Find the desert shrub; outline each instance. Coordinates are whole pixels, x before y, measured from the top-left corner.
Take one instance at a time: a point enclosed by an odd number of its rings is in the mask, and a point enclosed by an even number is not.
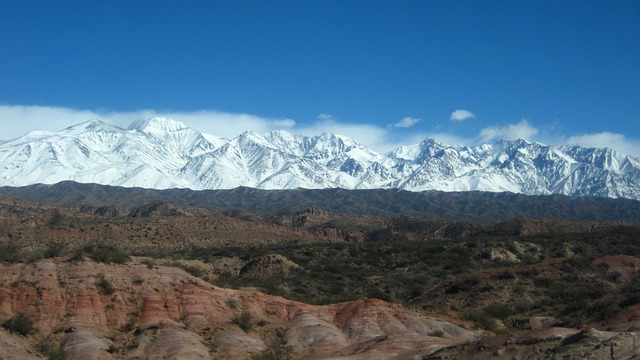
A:
[[[540,273],[540,272],[538,269],[534,268],[530,268],[524,270],[519,273],[520,275],[526,278],[533,278],[537,277]]]
[[[495,288],[492,284],[486,284],[481,287],[480,287],[479,291],[482,292],[490,292],[496,289]]]
[[[620,303],[620,307],[626,307],[640,303],[640,279],[636,278],[629,283],[620,290],[622,297],[622,299]]]
[[[49,244],[45,249],[43,255],[44,258],[52,258],[60,256],[62,252],[63,247],[62,244]]]
[[[238,303],[236,299],[231,298],[227,300],[227,305],[232,309],[234,309],[238,308]]]
[[[36,350],[41,354],[46,357],[50,360],[67,360],[68,356],[67,352],[58,345],[52,338],[46,337],[35,346]]]
[[[489,315],[484,312],[475,310],[471,310],[463,313],[463,318],[477,323],[481,328],[494,332],[497,330],[497,324],[495,319]]]
[[[140,262],[145,265],[146,265],[147,269],[153,269],[156,265],[155,261],[150,259],[145,259]]]
[[[250,331],[253,327],[252,319],[251,314],[245,311],[240,314],[240,315],[235,317],[232,321],[235,324],[239,326],[242,330],[246,332]]]
[[[434,330],[428,334],[428,336],[435,337],[444,337],[445,334],[443,330]]]
[[[50,215],[50,217],[47,223],[47,224],[50,228],[54,228],[59,226],[62,223],[63,217],[59,210],[58,209],[54,209]]]
[[[271,278],[263,278],[252,281],[252,285],[256,287],[261,289],[261,291],[267,294],[286,297],[287,293],[281,286],[282,282],[277,279]]]
[[[551,287],[549,295],[551,298],[564,301],[571,301],[577,299],[596,299],[606,294],[611,291],[611,286],[603,282],[598,281],[591,283],[571,283],[555,284]]]
[[[106,278],[102,277],[95,284],[97,288],[99,293],[103,295],[110,295],[114,293],[115,289],[112,285]]]
[[[538,277],[540,278],[535,278],[534,281],[533,280],[535,286],[545,288],[550,288],[554,283],[553,279],[552,279],[548,277]]]
[[[608,280],[615,283],[619,282],[623,274],[618,271],[613,271],[607,275],[607,280]]]
[[[455,283],[450,286],[446,291],[447,294],[455,294],[461,292],[465,292],[470,290],[478,286],[481,282],[480,278],[476,276],[472,276]]]
[[[113,246],[105,245],[98,245],[90,244],[76,250],[70,261],[76,261],[81,260],[83,256],[87,256],[95,261],[107,263],[124,264],[130,260],[129,256]]]
[[[14,263],[23,261],[23,257],[22,250],[19,246],[12,244],[0,244],[0,261],[5,262]]]
[[[506,270],[496,275],[495,278],[499,280],[512,280],[516,278],[516,276],[514,272],[510,270]]]
[[[88,254],[93,260],[101,262],[120,264],[123,264],[129,261],[129,256],[116,248],[111,246],[103,245],[98,245],[96,246],[90,246],[89,249]]]
[[[203,269],[197,266],[183,264],[179,264],[178,267],[189,273],[191,275],[195,277],[201,277],[205,272]]]
[[[609,318],[621,311],[620,306],[614,301],[612,301],[608,300],[598,302],[590,308],[588,312],[593,315],[599,320],[604,320]]]
[[[130,315],[126,324],[123,325],[121,329],[122,331],[127,332],[134,330],[138,321],[138,318],[136,314],[130,314]]]
[[[367,298],[373,298],[382,300],[387,301],[392,301],[392,300],[389,294],[382,290],[376,287],[374,287],[367,292],[366,295]]]
[[[251,357],[251,360],[289,360],[293,359],[293,355],[292,351],[290,347],[286,346],[284,339],[280,338],[273,341],[268,345],[268,347],[259,354],[257,354]]]
[[[567,259],[560,267],[561,270],[566,272],[570,274],[574,274],[580,271],[588,270],[592,268],[592,261],[583,257],[573,257]]]
[[[484,308],[484,313],[492,317],[497,319],[504,320],[510,316],[514,315],[514,310],[510,307],[504,304],[492,304]]]
[[[35,328],[34,328],[33,323],[26,315],[21,313],[11,318],[6,320],[2,323],[2,327],[11,332],[19,334],[23,336],[29,335],[35,332]]]

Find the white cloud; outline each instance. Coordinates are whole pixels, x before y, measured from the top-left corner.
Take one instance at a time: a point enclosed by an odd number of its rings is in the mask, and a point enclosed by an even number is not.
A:
[[[281,120],[276,120],[273,122],[274,126],[278,127],[291,128],[295,126],[296,125],[296,121],[292,119],[285,119]]]
[[[521,121],[515,124],[510,124],[503,126],[498,126],[483,128],[480,132],[481,141],[488,142],[495,139],[514,140],[519,139],[532,140],[533,137],[539,133],[538,129],[529,124],[528,120],[522,119]]]
[[[458,145],[467,146],[474,145],[475,143],[474,139],[465,138],[454,134],[441,132],[443,133],[430,133],[426,134],[423,138],[428,138],[433,139],[447,145]]]
[[[474,118],[477,116],[471,112],[467,110],[461,109],[457,109],[459,110],[456,110],[451,113],[450,120],[455,122],[459,122]]]
[[[396,123],[389,125],[389,127],[394,128],[409,128],[421,121],[421,119],[409,117],[405,117]]]
[[[229,113],[210,110],[188,112],[160,111],[149,109],[125,112],[81,110],[62,107],[0,105],[0,139],[7,140],[21,136],[32,130],[38,130],[57,131],[70,126],[94,119],[98,119],[111,124],[126,128],[135,121],[156,116],[164,116],[184,123],[192,128],[221,137],[232,138],[245,131],[253,131],[259,133],[263,133],[283,127],[290,128],[295,126],[295,121],[291,119],[270,119],[248,114]]]
[[[233,138],[245,131],[253,131],[260,134],[284,128],[293,133],[310,136],[317,135],[325,131],[350,137],[380,153],[393,150],[399,146],[419,143],[426,138],[432,138],[446,144],[471,145],[496,139],[513,140],[519,138],[535,141],[539,131],[526,120],[522,120],[518,123],[484,128],[480,132],[479,137],[474,139],[464,138],[450,132],[424,132],[398,133],[395,126],[384,127],[371,124],[357,124],[336,121],[330,114],[321,114],[316,122],[309,124],[300,124],[294,120],[285,118],[281,119],[266,118],[249,114],[228,113],[211,110],[184,112],[159,111],[151,109],[123,112],[82,110],[60,107],[0,105],[0,140],[9,140],[23,135],[32,130],[57,131],[93,119],[98,119],[125,128],[135,121],[156,116],[168,117],[184,123],[188,126],[203,132],[226,138]],[[556,136],[545,138],[547,144],[567,144],[589,147],[609,147],[628,155],[640,156],[640,139],[630,139],[621,134],[605,132],[566,137]],[[417,122],[417,119],[405,118],[396,123],[407,125]]]
[[[389,131],[385,128],[369,124],[361,124],[343,123],[330,119],[325,120],[320,120],[312,124],[298,127],[295,130],[295,132],[302,135],[311,136],[317,135],[323,132],[333,133],[349,137],[367,146],[376,151],[381,152],[390,150],[389,135]]]
[[[194,111],[190,112],[160,111],[148,109],[124,112],[81,110],[62,107],[24,106],[0,105],[0,140],[8,140],[19,137],[33,130],[59,131],[67,127],[91,120],[96,119],[124,128],[136,121],[156,116],[167,117],[184,123],[188,126],[202,132],[226,138],[233,138],[246,131],[251,131],[261,134],[274,130],[285,128],[292,133],[313,136],[326,131],[350,137],[377,151],[382,152],[390,150],[394,143],[389,141],[390,132],[386,128],[368,124],[355,124],[338,122],[329,114],[320,114],[317,122],[307,125],[299,124],[293,119],[271,119],[248,114],[229,113],[211,110]]]
[[[565,139],[561,139],[559,143],[563,143],[567,145],[578,145],[584,147],[610,148],[627,155],[640,156],[640,141],[627,138],[625,135],[611,132],[601,132],[599,133],[585,134],[569,137]]]
[[[96,113],[91,111],[56,107],[38,106],[24,106],[0,105],[0,139],[7,140],[21,136],[32,130],[39,130],[56,131],[78,123],[98,118]]]

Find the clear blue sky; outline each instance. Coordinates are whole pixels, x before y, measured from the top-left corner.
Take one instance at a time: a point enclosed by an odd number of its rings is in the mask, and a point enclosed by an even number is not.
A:
[[[477,143],[501,137],[521,136],[533,141],[596,145],[620,142],[619,149],[640,154],[640,1],[282,1],[54,1],[0,0],[0,133],[3,140],[34,128],[49,128],[92,115],[114,122],[146,114],[167,114],[207,132],[229,137],[243,123],[248,131],[281,128],[303,133],[317,130],[342,131],[360,141],[381,148],[427,136],[462,143]]]

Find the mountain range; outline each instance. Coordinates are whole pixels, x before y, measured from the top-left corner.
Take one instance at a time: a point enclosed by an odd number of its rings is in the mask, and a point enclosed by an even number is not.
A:
[[[134,123],[125,129],[95,119],[57,132],[33,131],[19,138],[0,143],[0,186],[23,186],[41,183],[52,184],[67,180],[85,183],[154,189],[185,188],[196,190],[237,188],[242,186],[261,189],[330,188],[359,189],[381,189],[508,192],[535,195],[561,194],[566,195],[640,199],[640,159],[605,148],[544,145],[523,140],[503,141],[476,146],[447,145],[428,138],[418,144],[403,146],[382,155],[345,136],[327,133],[311,137],[276,131],[261,135],[247,131],[231,140],[199,132],[171,119],[156,117]]]

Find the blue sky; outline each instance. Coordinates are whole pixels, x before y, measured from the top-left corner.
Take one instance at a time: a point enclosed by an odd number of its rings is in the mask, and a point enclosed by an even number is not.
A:
[[[524,138],[549,144],[579,144],[585,146],[608,146],[640,156],[640,5],[639,1],[186,1],[54,1],[0,0],[0,139],[14,138],[34,129],[57,130],[94,117],[123,126],[143,116],[166,115],[202,131],[230,138],[246,130],[264,132],[279,128],[304,135],[328,131],[346,134],[382,152],[429,136],[445,142],[471,145],[503,138]]]

